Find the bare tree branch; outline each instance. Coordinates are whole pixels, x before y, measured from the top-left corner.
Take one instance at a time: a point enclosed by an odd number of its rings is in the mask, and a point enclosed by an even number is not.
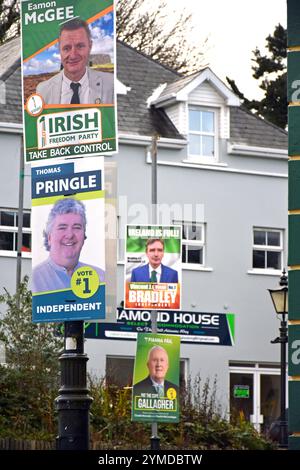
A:
[[[162,0],[158,10],[153,7],[151,11],[148,6],[146,10],[146,0],[119,0],[117,6],[117,33],[118,39],[130,45],[139,51],[143,52],[164,65],[182,73],[192,73],[204,66],[204,57],[207,50],[207,39],[199,46],[192,45],[188,39],[188,35],[192,27],[191,25],[192,15],[184,11],[170,16],[166,0]]]

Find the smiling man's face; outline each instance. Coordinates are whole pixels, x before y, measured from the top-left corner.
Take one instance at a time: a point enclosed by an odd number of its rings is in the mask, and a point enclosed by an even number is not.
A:
[[[72,81],[77,82],[82,78],[85,73],[87,64],[88,64],[92,43],[83,27],[73,30],[62,30],[60,38],[60,53],[65,75]]]
[[[81,250],[84,243],[85,233],[83,221],[81,215],[73,213],[68,213],[66,214],[61,214],[56,216],[52,226],[51,231],[48,236],[49,250],[51,259],[58,265],[64,267],[69,271],[72,271],[78,262]]]
[[[148,365],[149,373],[152,379],[157,383],[162,383],[164,379],[168,369],[169,364],[168,363],[168,356],[165,350],[159,348],[152,351],[151,351],[149,359],[147,365]]]

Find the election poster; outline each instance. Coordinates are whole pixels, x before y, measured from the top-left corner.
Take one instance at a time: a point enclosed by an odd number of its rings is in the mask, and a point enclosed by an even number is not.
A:
[[[147,334],[139,334],[137,340],[137,347],[134,368],[132,404],[132,421],[159,422],[164,422],[175,423],[179,421],[179,377],[180,355],[180,337],[173,335]]]
[[[29,163],[56,158],[111,154],[117,152],[115,103],[116,105],[115,76],[116,70],[114,0],[58,0],[43,2],[36,0],[21,0],[22,36],[22,67],[25,161]]]
[[[128,225],[126,228],[126,250],[125,273],[125,309],[149,309],[180,310],[181,302],[181,226],[170,226],[150,225],[144,226]]]
[[[64,163],[37,165],[32,167],[32,303],[33,322],[56,322],[72,320],[96,320],[105,318],[105,231],[104,190],[104,157],[94,157],[82,159],[70,160]]]

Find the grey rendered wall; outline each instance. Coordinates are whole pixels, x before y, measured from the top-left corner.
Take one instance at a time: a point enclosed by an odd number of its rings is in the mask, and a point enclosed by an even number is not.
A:
[[[14,209],[18,209],[19,191],[20,157],[21,134],[2,132],[0,134],[1,145],[0,150],[0,207]],[[1,271],[0,278],[0,286],[1,292],[3,287],[7,288],[11,292],[15,292],[16,282],[16,258],[1,256],[0,261],[0,267]],[[30,190],[30,168],[26,165],[24,180],[24,209],[31,209]],[[22,277],[26,274],[31,274],[31,259],[23,259],[22,264]]]
[[[261,159],[233,156],[226,157],[229,166],[226,171],[195,166],[190,168],[166,165],[174,161],[178,164],[186,158],[185,151],[159,149],[158,160],[163,163],[158,165],[158,203],[170,205],[176,203],[179,207],[185,204],[203,204],[204,220],[207,228],[206,237],[207,243],[206,264],[212,271],[183,270],[183,300],[182,309],[191,311],[232,312],[236,314],[236,343],[234,347],[187,345],[182,345],[181,357],[189,359],[189,371],[193,376],[200,372],[202,377],[217,375],[221,397],[226,401],[228,390],[228,361],[246,361],[279,362],[279,349],[269,343],[278,333],[278,323],[273,310],[267,289],[278,285],[278,276],[256,275],[247,273],[251,268],[252,228],[256,226],[287,229],[287,178],[243,173],[236,170],[257,171],[282,175],[286,172],[287,162],[268,158]],[[146,146],[120,145],[120,154],[110,159],[118,162],[118,196],[123,205],[120,209],[121,221],[121,234],[126,223],[149,222],[151,191],[151,166],[146,161]],[[20,135],[2,133],[1,138],[1,162],[0,181],[1,207],[18,208],[19,157]],[[102,376],[105,372],[105,355],[135,356],[135,342],[88,340],[85,348],[89,356],[89,368]],[[15,287],[16,258],[1,257],[0,284],[12,291]],[[24,208],[30,208],[30,169],[25,167],[25,189]],[[123,264],[118,264],[118,304],[123,298]],[[30,260],[24,259],[22,265],[22,275],[31,271]],[[148,206],[148,212],[140,209]],[[131,214],[126,221],[127,210]],[[288,236],[285,230],[285,245]]]
[[[158,203],[170,205],[176,203],[180,206],[187,204],[204,204],[204,221],[207,227],[206,238],[207,243],[206,264],[212,271],[201,271],[183,270],[183,284],[182,309],[191,311],[222,312],[232,312],[236,314],[236,343],[234,347],[191,345],[182,345],[181,356],[189,359],[189,371],[194,377],[199,371],[202,377],[217,375],[221,397],[226,401],[229,387],[228,361],[279,362],[279,349],[269,343],[278,333],[278,324],[267,289],[278,286],[279,276],[250,274],[252,259],[252,234],[254,226],[272,228],[284,229],[285,247],[287,239],[287,178],[281,175],[287,173],[287,162],[282,160],[250,158],[243,156],[227,156],[229,166],[225,171],[201,167],[187,168],[162,164],[158,164]],[[133,211],[127,222],[149,223],[144,214],[138,214],[138,203],[149,208],[151,197],[151,166],[146,161],[144,147],[121,146],[120,153],[116,158],[118,162],[118,193],[127,203],[127,208]],[[123,341],[105,341],[98,345],[95,339],[88,347],[90,358],[90,367],[98,370],[105,366],[104,354],[135,356],[135,343]],[[183,151],[159,149],[158,162],[180,162],[185,158]],[[123,264],[118,265],[118,304],[123,298]],[[274,176],[268,176],[246,173],[247,171],[267,173]],[[127,221],[121,215],[122,230]]]

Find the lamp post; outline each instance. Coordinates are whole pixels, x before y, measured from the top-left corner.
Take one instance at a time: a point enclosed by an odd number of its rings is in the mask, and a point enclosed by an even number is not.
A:
[[[286,316],[288,312],[288,281],[285,269],[284,268],[279,284],[282,288],[278,289],[268,289],[271,296],[276,313],[282,316],[279,330],[281,335],[270,343],[280,343],[281,347],[281,357],[280,361],[281,365],[281,382],[280,405],[280,447],[287,447],[287,431],[286,408],[286,345],[288,341],[287,326]]]

